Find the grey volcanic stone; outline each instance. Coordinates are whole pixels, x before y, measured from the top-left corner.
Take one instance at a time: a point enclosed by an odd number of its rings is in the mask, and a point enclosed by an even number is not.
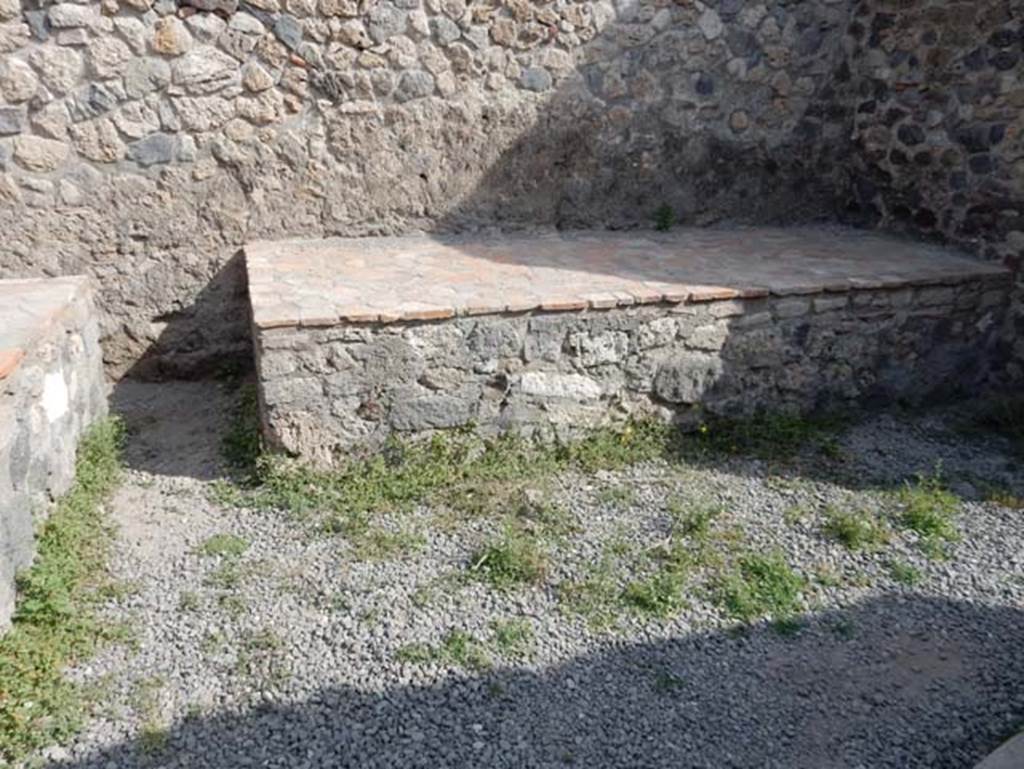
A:
[[[464,398],[446,395],[432,395],[420,397],[398,399],[392,407],[390,418],[391,423],[394,428],[401,431],[420,431],[432,429],[457,427],[466,424],[471,418],[470,402]]]
[[[166,133],[157,133],[139,140],[128,145],[128,157],[139,165],[147,166],[172,162],[175,158],[178,151],[178,140],[175,135]]]
[[[677,404],[695,404],[700,402],[723,376],[723,364],[718,356],[698,354],[694,353],[662,364],[657,373],[654,382],[654,392],[658,397],[667,402]]]

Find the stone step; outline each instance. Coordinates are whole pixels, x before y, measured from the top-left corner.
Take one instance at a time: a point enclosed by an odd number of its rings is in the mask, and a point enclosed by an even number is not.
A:
[[[80,276],[46,279],[0,280],[0,632],[7,625],[14,605],[14,573],[30,563],[34,553],[34,531],[52,500],[67,490],[73,480],[77,441],[85,427],[106,413],[106,392],[99,341],[99,329],[88,278]]]
[[[1010,286],[1009,271],[938,246],[837,227],[805,228],[681,229],[670,232],[585,232],[469,237],[420,236],[252,243],[245,248],[265,429],[273,446],[325,463],[354,449],[375,447],[392,432],[417,434],[472,424],[482,431],[567,431],[643,413],[678,419],[702,409],[745,413],[757,408],[810,408],[828,400],[855,401],[870,396],[918,398],[938,390],[978,385],[999,358],[998,340]]]

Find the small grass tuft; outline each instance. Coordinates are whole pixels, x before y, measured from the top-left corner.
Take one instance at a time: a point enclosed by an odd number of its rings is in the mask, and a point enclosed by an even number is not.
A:
[[[781,413],[762,412],[745,419],[713,418],[704,423],[697,432],[698,444],[703,450],[718,454],[752,456],[765,460],[787,459],[795,455],[808,445],[821,446],[834,440],[837,433],[842,431],[847,425],[847,419],[832,415],[818,415],[806,417]]]
[[[529,621],[521,618],[505,620],[497,620],[492,623],[495,644],[500,653],[507,657],[521,657],[528,654],[534,642],[534,633],[533,628]]]
[[[243,384],[239,389],[239,395],[229,428],[222,441],[222,450],[225,458],[234,470],[249,476],[256,474],[257,464],[263,450],[263,446],[261,434],[257,391],[255,384]]]
[[[67,740],[79,729],[99,693],[64,678],[64,667],[89,658],[104,643],[125,638],[123,630],[100,619],[94,612],[99,590],[109,580],[104,564],[113,533],[104,516],[103,503],[120,482],[120,452],[124,431],[120,420],[112,419],[95,424],[83,437],[78,448],[75,481],[69,492],[58,501],[39,533],[36,559],[30,568],[18,576],[18,600],[12,628],[0,640],[0,758],[15,763],[32,750]]]
[[[547,555],[539,539],[513,526],[507,526],[503,535],[487,544],[473,555],[470,560],[470,572],[498,589],[508,589],[524,583],[536,583],[542,581],[547,571]]]
[[[899,522],[905,528],[919,534],[922,549],[931,557],[940,558],[947,554],[947,546],[959,540],[960,535],[954,519],[959,505],[959,499],[944,487],[937,472],[934,476],[919,476],[914,483],[907,482],[897,493],[897,501],[900,507]]]
[[[918,585],[923,581],[924,577],[923,573],[916,567],[910,564],[899,561],[892,561],[889,565],[889,572],[892,579],[898,583],[910,587]]]
[[[830,506],[825,512],[826,522],[824,528],[826,534],[851,550],[877,549],[888,542],[890,534],[885,524],[869,512],[862,510],[842,511]]]
[[[249,547],[248,541],[234,534],[226,533],[214,535],[205,540],[198,548],[198,552],[204,556],[234,558],[241,556]]]
[[[719,591],[719,601],[732,617],[745,622],[750,622],[767,617],[777,622],[792,619],[798,610],[805,580],[791,568],[780,554],[774,553],[769,555],[749,554],[740,557],[733,571],[722,579]]]
[[[623,592],[623,600],[629,606],[640,612],[664,619],[672,617],[687,607],[683,592],[686,582],[686,574],[670,566],[661,568],[650,577],[630,583]]]
[[[673,208],[666,203],[664,203],[658,207],[654,213],[654,225],[656,230],[662,232],[669,231],[677,222],[677,216]]]

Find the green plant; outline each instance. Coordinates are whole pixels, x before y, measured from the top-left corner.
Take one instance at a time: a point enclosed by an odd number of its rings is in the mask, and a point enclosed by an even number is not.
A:
[[[654,214],[655,229],[662,232],[670,230],[677,223],[677,216],[673,208],[666,203],[662,203],[656,210]]]
[[[244,384],[239,390],[239,397],[232,415],[232,421],[222,441],[222,448],[225,458],[233,468],[249,476],[256,472],[258,460],[263,450],[261,433],[257,390],[255,384]]]
[[[612,507],[623,508],[628,508],[634,503],[634,491],[627,486],[621,485],[612,485],[605,487],[598,492],[597,496],[597,500],[600,504]]]
[[[695,506],[686,504],[676,496],[668,501],[668,509],[673,521],[673,535],[692,539],[699,542],[707,540],[711,532],[712,524],[722,513],[721,507],[702,501]]]
[[[100,619],[95,612],[98,591],[108,580],[105,564],[112,533],[102,505],[118,484],[121,475],[120,452],[124,428],[119,420],[111,419],[95,424],[83,437],[78,448],[75,481],[70,491],[57,502],[39,533],[37,555],[33,565],[18,576],[18,601],[12,627],[0,640],[0,758],[14,763],[34,749],[69,739],[79,728],[99,692],[64,678],[65,666],[90,658],[103,643],[125,638],[123,629]]]
[[[593,630],[602,630],[611,626],[619,616],[621,590],[614,576],[614,561],[610,554],[606,554],[601,559],[591,566],[583,579],[565,582],[559,586],[559,598],[561,606],[566,610],[583,618]]]
[[[655,690],[661,693],[666,694],[674,693],[682,688],[685,682],[680,676],[669,670],[659,670],[654,679],[654,686]]]
[[[889,541],[889,531],[882,521],[867,511],[862,510],[842,511],[830,506],[825,512],[825,533],[851,550],[870,549],[877,548]]]
[[[915,482],[907,482],[897,493],[897,501],[900,507],[899,520],[903,527],[918,534],[924,551],[931,557],[944,557],[946,544],[958,541],[960,535],[954,519],[959,505],[959,499],[943,487],[940,476],[937,472],[934,476],[919,476]]]
[[[487,669],[492,664],[484,646],[473,635],[458,629],[453,629],[443,638],[441,646],[441,658],[454,665],[476,670]]]
[[[431,662],[440,662],[455,666],[484,671],[492,665],[486,649],[474,636],[460,629],[452,629],[445,636],[439,646],[434,647],[424,643],[413,643],[405,645],[396,650],[395,657],[398,661],[409,664],[425,664]]]
[[[397,649],[395,653],[395,658],[400,662],[410,664],[422,664],[436,660],[436,652],[430,645],[423,643],[411,643],[402,646]]]
[[[821,414],[807,417],[783,413],[761,412],[749,418],[739,419],[715,417],[706,421],[697,432],[697,445],[705,451],[717,454],[736,455],[750,455],[767,460],[787,459],[809,444],[821,445],[822,441],[833,439],[835,435],[846,427],[848,421],[841,416]]]
[[[540,582],[547,572],[547,555],[538,539],[510,525],[501,537],[493,540],[475,553],[470,560],[470,572],[498,589],[508,589],[518,584]]]
[[[495,643],[500,652],[507,657],[521,657],[528,653],[534,641],[534,634],[532,626],[527,620],[521,618],[506,620],[498,620],[492,623]]]
[[[685,574],[674,568],[662,568],[649,577],[628,584],[623,592],[623,599],[627,605],[641,612],[662,618],[672,617],[687,606],[682,594],[686,581]]]
[[[739,620],[749,622],[763,618],[769,618],[776,621],[791,619],[798,610],[802,592],[805,586],[805,580],[791,568],[780,554],[774,553],[768,555],[748,554],[740,557],[734,569],[722,579],[718,594],[720,602],[730,615]]]
[[[228,533],[214,535],[208,538],[199,546],[198,551],[201,555],[231,558],[242,556],[249,546],[248,541],[236,535]]]
[[[196,593],[189,591],[182,591],[179,597],[179,610],[186,612],[194,612],[199,610],[201,606],[200,598]]]
[[[898,561],[892,561],[889,565],[889,571],[891,578],[896,582],[908,586],[914,586],[923,581],[924,576],[920,570],[913,565]]]

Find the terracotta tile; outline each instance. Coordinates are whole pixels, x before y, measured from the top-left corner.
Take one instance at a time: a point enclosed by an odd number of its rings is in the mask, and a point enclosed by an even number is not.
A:
[[[10,348],[6,349],[0,349],[0,379],[5,379],[17,368],[24,356],[24,351],[17,348]]]

